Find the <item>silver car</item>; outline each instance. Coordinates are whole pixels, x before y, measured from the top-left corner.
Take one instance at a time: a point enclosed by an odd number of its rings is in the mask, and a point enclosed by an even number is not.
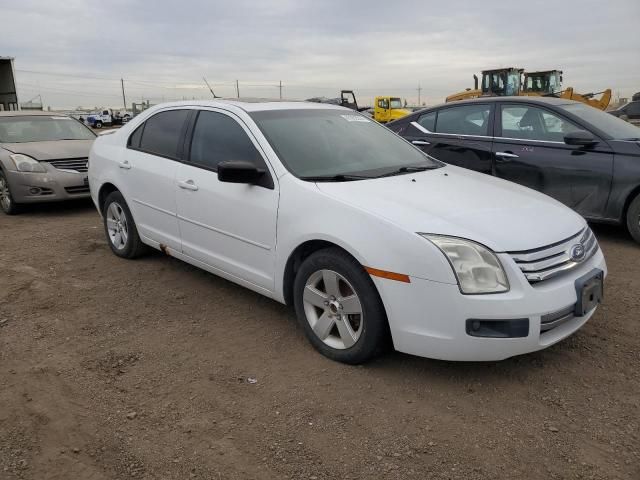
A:
[[[49,112],[0,111],[0,207],[5,214],[17,214],[20,204],[57,201],[90,197],[87,175],[88,154],[96,136],[90,129],[80,122],[67,115]]]

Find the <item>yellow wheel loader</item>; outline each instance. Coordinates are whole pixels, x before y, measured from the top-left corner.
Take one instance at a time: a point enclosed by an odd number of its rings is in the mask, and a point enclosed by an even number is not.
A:
[[[504,96],[508,95],[543,96],[552,96],[581,102],[602,110],[606,109],[610,102],[612,94],[611,88],[601,92],[582,94],[576,93],[571,86],[563,90],[561,85],[563,79],[561,70],[550,70],[530,72],[525,72],[521,69],[511,67],[500,69],[482,71],[482,87],[478,89],[478,77],[474,75],[475,88],[451,95],[446,98],[446,102],[480,97],[481,96]],[[523,74],[524,81],[520,82]],[[599,94],[601,98],[594,98]]]

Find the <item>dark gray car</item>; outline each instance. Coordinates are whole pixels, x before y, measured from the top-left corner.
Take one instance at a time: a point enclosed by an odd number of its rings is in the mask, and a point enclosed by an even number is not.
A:
[[[89,151],[96,136],[90,129],[70,116],[51,112],[33,112],[13,111],[0,113],[0,207],[5,214],[16,214],[21,204],[58,201],[89,197],[89,189],[87,175],[87,164]]]

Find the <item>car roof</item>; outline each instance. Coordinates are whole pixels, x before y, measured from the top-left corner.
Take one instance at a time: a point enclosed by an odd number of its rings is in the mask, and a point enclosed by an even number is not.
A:
[[[471,99],[448,102],[433,106],[427,108],[439,108],[444,106],[448,106],[466,104],[471,104],[480,102],[483,103],[504,102],[506,101],[510,103],[536,103],[546,105],[563,105],[575,103],[580,103],[574,101],[556,97],[530,96],[526,96],[485,96]]]
[[[317,109],[338,109],[351,111],[350,109],[334,104],[312,102],[255,98],[227,99],[220,99],[211,100],[169,102],[154,106],[162,108],[186,106],[217,107],[233,106],[248,112],[272,110]]]
[[[3,117],[31,116],[69,116],[66,114],[57,112],[49,111],[22,110],[20,111],[0,111],[0,118]]]

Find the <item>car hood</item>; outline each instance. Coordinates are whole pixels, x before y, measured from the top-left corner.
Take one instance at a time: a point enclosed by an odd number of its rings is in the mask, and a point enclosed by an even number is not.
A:
[[[333,198],[381,217],[410,232],[431,233],[467,238],[483,244],[497,252],[528,250],[552,244],[575,234],[586,225],[584,219],[567,207],[547,196],[530,189],[490,176],[451,166],[434,170],[369,180],[329,183],[325,182],[316,184],[320,190]]]
[[[91,146],[94,140],[64,140],[37,142],[15,143],[6,143],[0,144],[1,147],[13,153],[19,153],[27,155],[37,160],[50,160],[68,158],[79,158],[88,157]]]

